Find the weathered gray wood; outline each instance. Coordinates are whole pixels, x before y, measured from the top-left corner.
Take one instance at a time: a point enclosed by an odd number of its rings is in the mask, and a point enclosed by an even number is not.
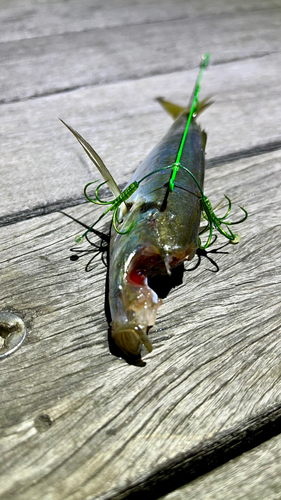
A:
[[[12,310],[25,319],[28,331],[26,344],[0,365],[0,499],[38,500],[73,500],[121,498],[143,498],[148,487],[156,497],[170,480],[170,490],[185,475],[190,479],[222,461],[265,438],[267,428],[279,433],[281,418],[280,391],[280,251],[280,154],[274,153],[223,165],[224,161],[280,148],[280,55],[280,0],[217,1],[133,2],[122,0],[111,2],[48,2],[3,0],[0,13],[1,69],[0,75],[1,101],[10,100],[15,102],[1,105],[0,224],[23,221],[0,230],[1,291],[0,310]],[[215,95],[216,104],[199,119],[208,132],[208,165],[222,165],[207,172],[206,192],[215,204],[225,192],[250,211],[250,218],[239,230],[243,238],[238,246],[223,248],[229,255],[209,253],[221,268],[219,274],[210,273],[216,267],[204,257],[198,269],[184,274],[184,284],[172,291],[159,311],[158,320],[151,333],[154,349],[144,370],[131,367],[109,354],[104,307],[105,268],[96,260],[91,273],[83,272],[91,253],[75,263],[68,261],[74,235],[81,232],[79,224],[59,213],[29,220],[35,213],[52,212],[56,206],[68,207],[82,199],[83,184],[98,176],[70,135],[56,120],[59,115],[78,129],[99,151],[122,185],[171,123],[152,98],[159,95],[185,103],[194,84],[198,55],[210,49],[213,64],[204,77],[201,96]],[[65,210],[89,225],[99,215],[99,210],[86,204]]]
[[[73,264],[67,259],[74,235],[81,231],[76,222],[59,213],[19,223],[1,230],[1,308],[15,311],[25,320],[28,328],[26,344],[0,365],[1,477],[1,493],[4,500],[14,495],[21,500],[104,499],[120,493],[119,498],[127,498],[121,492],[139,484],[139,491],[151,475],[166,467],[165,477],[169,477],[169,460],[180,462],[207,444],[210,451],[225,433],[240,432],[241,441],[246,437],[247,422],[252,418],[258,419],[274,405],[280,405],[280,237],[280,153],[274,153],[210,169],[206,176],[206,192],[214,203],[225,193],[249,209],[249,220],[238,229],[243,238],[237,248],[229,245],[223,249],[228,254],[210,253],[221,269],[219,273],[212,273],[214,266],[205,258],[197,269],[184,275],[184,283],[172,291],[160,309],[156,325],[150,333],[155,350],[146,357],[147,367],[140,369],[128,365],[108,354],[107,327],[103,311],[105,270],[97,260],[92,273],[84,273],[87,256]],[[86,205],[68,209],[69,213],[90,224],[100,211]],[[220,238],[214,247],[224,243]]]
[[[254,449],[232,460],[211,472],[185,486],[165,496],[160,500],[196,500],[200,499],[209,500],[223,500],[226,498],[231,498],[231,500],[279,500],[281,488],[281,439],[279,435]]]
[[[0,146],[1,151],[0,164],[1,187],[0,214],[7,221],[7,216],[19,213],[19,218],[24,218],[35,208],[57,203],[67,207],[75,200],[83,200],[83,187],[88,181],[98,178],[98,173],[74,138],[56,118],[60,116],[80,132],[97,150],[121,185],[126,183],[137,166],[167,131],[172,122],[154,99],[156,95],[165,95],[168,99],[185,103],[192,90],[197,73],[196,69],[169,75],[162,75],[136,81],[124,82],[18,103],[2,106]],[[245,150],[254,155],[256,147],[265,146],[275,141],[280,148],[281,139],[280,135],[281,83],[277,76],[281,61],[281,56],[277,54],[247,61],[240,61],[210,68],[205,74],[202,83],[202,98],[209,94],[214,96],[215,103],[198,120],[208,133],[207,160],[214,162],[215,158]]]
[[[20,40],[24,38],[40,37],[92,29],[107,28],[132,24],[139,24],[164,21],[185,17],[190,18],[195,18],[199,16],[230,14],[240,11],[244,12],[269,8],[268,0],[248,0],[245,4],[242,0],[238,0],[234,3],[230,3],[223,0],[214,0],[210,2],[206,0],[188,0],[173,0],[173,2],[166,0],[156,1],[143,0],[137,3],[133,0],[109,0],[105,2],[101,0],[80,0],[79,4],[74,0],[69,0],[65,2],[50,1],[46,3],[35,0],[2,0],[0,15],[0,41]],[[272,9],[280,7],[280,0],[271,0],[270,5]]]
[[[99,85],[120,80],[136,79],[157,74],[169,73],[191,68],[198,64],[198,55],[209,50],[212,55],[212,65],[239,59],[263,56],[280,50],[281,7],[247,12],[238,12],[231,15],[212,16],[211,20],[207,17],[201,16],[194,20],[188,18],[148,24],[117,27],[110,29],[90,30],[38,38],[2,43],[0,58],[1,71],[0,78],[0,102],[6,102],[51,94],[87,86]],[[253,37],[253,32],[259,35]]]

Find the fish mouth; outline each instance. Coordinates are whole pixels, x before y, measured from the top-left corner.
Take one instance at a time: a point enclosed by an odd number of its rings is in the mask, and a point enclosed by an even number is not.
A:
[[[146,332],[141,328],[137,327],[126,329],[121,327],[119,332],[117,328],[113,335],[114,341],[127,357],[131,357],[132,356],[137,357],[140,353],[142,344],[145,346],[148,352],[152,352],[152,345],[148,337]]]

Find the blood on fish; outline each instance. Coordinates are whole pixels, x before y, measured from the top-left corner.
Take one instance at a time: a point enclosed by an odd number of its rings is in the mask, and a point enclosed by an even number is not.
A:
[[[144,270],[142,269],[133,268],[133,270],[132,268],[129,274],[128,272],[127,281],[130,282],[131,282],[138,285],[144,285],[145,283],[145,279]]]
[[[154,255],[146,256],[140,256],[135,257],[132,262],[129,271],[127,275],[127,282],[138,285],[143,286],[147,284],[147,275],[153,273],[154,266],[160,262],[161,258],[159,254]]]

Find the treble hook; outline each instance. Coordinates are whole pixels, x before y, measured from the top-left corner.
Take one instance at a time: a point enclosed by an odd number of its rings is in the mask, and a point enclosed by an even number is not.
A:
[[[105,205],[111,205],[98,219],[92,226],[90,226],[84,234],[76,236],[75,242],[79,244],[83,242],[85,236],[105,215],[111,211],[113,211],[113,226],[117,233],[121,234],[125,234],[129,233],[134,226],[135,222],[133,221],[128,230],[124,231],[120,231],[116,226],[116,222],[120,224],[117,213],[118,209],[122,203],[126,201],[136,190],[139,186],[139,182],[136,181],[129,185],[118,197],[111,201],[107,202],[101,200],[98,194],[99,189],[106,183],[102,182],[97,188],[95,192],[96,200],[89,197],[87,193],[87,188],[91,185],[99,181],[94,181],[87,184],[84,189],[84,193],[86,198],[91,202],[96,204]]]
[[[240,239],[239,235],[233,233],[228,226],[242,223],[246,220],[248,216],[248,212],[244,208],[239,205],[239,208],[246,214],[241,220],[232,222],[224,220],[229,216],[231,209],[231,201],[228,196],[224,195],[227,200],[229,204],[228,209],[226,213],[223,217],[217,217],[212,206],[210,201],[207,196],[205,196],[201,187],[198,181],[192,172],[188,169],[179,163],[171,165],[171,168],[175,166],[184,170],[191,176],[197,185],[200,191],[201,195],[200,201],[201,201],[203,211],[203,217],[209,222],[202,234],[209,229],[209,236],[206,244],[202,246],[201,243],[200,237],[198,237],[198,244],[199,248],[203,250],[210,246],[212,238],[213,226],[215,226],[217,230],[234,244],[238,243]],[[222,224],[225,224],[227,227],[228,233],[222,228]]]
[[[205,196],[201,187],[197,179],[191,171],[179,163],[175,163],[173,164],[151,172],[138,181],[135,181],[128,186],[118,197],[111,201],[107,202],[100,199],[99,194],[99,189],[106,183],[103,182],[98,186],[95,192],[96,199],[95,200],[90,197],[87,192],[88,187],[98,181],[94,181],[87,184],[84,189],[85,197],[92,203],[103,205],[111,205],[99,218],[82,236],[78,235],[75,239],[76,243],[82,243],[86,235],[109,211],[113,211],[113,226],[117,233],[122,234],[128,234],[136,223],[133,221],[129,228],[125,231],[120,231],[116,225],[121,223],[118,218],[117,212],[121,204],[126,202],[137,189],[142,181],[154,174],[164,170],[177,168],[185,170],[193,179],[197,185],[201,194],[200,200],[202,205],[203,216],[209,223],[201,234],[209,230],[209,234],[208,239],[205,245],[201,245],[200,237],[198,237],[198,247],[203,250],[210,246],[214,227],[224,236],[234,244],[240,241],[239,235],[233,233],[228,226],[242,223],[247,219],[248,215],[247,211],[239,205],[239,208],[246,214],[241,220],[232,222],[224,220],[230,215],[232,205],[230,198],[226,195],[224,195],[228,202],[228,209],[224,216],[218,217],[215,213],[210,201],[207,196]],[[221,227],[225,223],[227,231]]]
[[[247,219],[248,215],[247,211],[243,207],[239,205],[239,208],[246,214],[241,220],[232,222],[224,220],[230,215],[231,207],[231,201],[228,196],[224,195],[227,200],[229,204],[228,209],[225,215],[221,217],[216,216],[209,199],[204,195],[200,198],[204,212],[203,213],[203,217],[208,221],[208,225],[204,232],[209,229],[209,236],[206,244],[202,246],[201,243],[200,237],[198,237],[198,244],[200,249],[205,249],[211,244],[213,228],[214,225],[219,232],[233,243],[239,243],[240,239],[239,235],[233,233],[228,226],[233,225],[239,224],[243,222]],[[222,228],[222,224],[226,225],[227,232]]]

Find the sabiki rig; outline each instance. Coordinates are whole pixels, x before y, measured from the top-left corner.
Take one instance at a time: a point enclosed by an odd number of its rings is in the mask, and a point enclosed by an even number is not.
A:
[[[207,135],[196,122],[196,116],[211,104],[209,98],[199,102],[198,97],[202,75],[209,62],[209,53],[202,58],[194,91],[188,106],[184,108],[159,98],[159,102],[172,116],[175,121],[166,135],[152,150],[135,172],[126,188],[121,192],[109,171],[97,153],[86,140],[71,127],[63,122],[74,135],[87,154],[99,170],[105,181],[95,189],[95,200],[89,196],[88,189],[93,182],[88,183],[83,191],[90,202],[109,206],[98,220],[82,235],[75,238],[76,243],[81,243],[88,232],[109,212],[113,212],[109,254],[109,303],[111,315],[111,336],[129,363],[142,365],[141,352],[142,344],[150,353],[153,347],[147,333],[155,322],[158,308],[162,301],[148,283],[148,278],[157,274],[170,274],[172,269],[184,261],[193,259],[198,247],[205,250],[211,243],[214,228],[232,243],[238,243],[240,237],[232,232],[230,226],[245,221],[247,217],[247,211],[240,207],[244,213],[242,219],[234,222],[228,220],[231,210],[231,201],[227,195],[228,209],[223,217],[218,217],[203,191],[205,164],[205,150]],[[106,182],[115,197],[113,201],[102,201],[99,196],[99,188]],[[209,232],[205,244],[201,242],[199,231],[201,212],[206,222],[203,232]]]

